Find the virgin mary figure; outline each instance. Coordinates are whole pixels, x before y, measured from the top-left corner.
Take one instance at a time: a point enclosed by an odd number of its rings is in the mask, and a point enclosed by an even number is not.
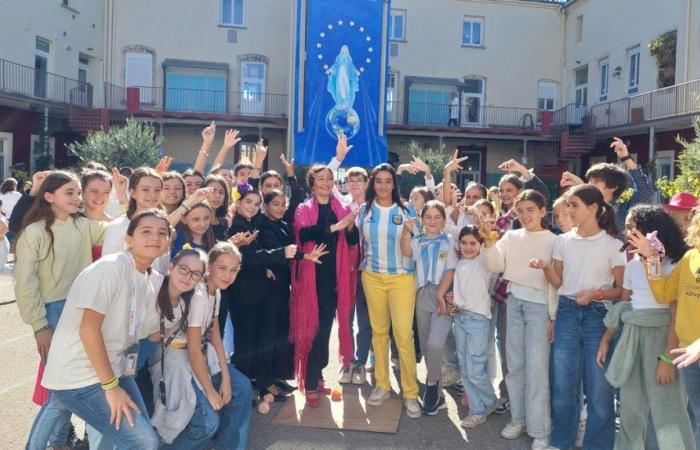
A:
[[[332,66],[327,70],[328,78],[328,82],[327,89],[333,98],[337,106],[346,106],[352,109],[355,98],[355,93],[359,91],[359,81],[358,72],[354,65],[347,45],[343,45]]]

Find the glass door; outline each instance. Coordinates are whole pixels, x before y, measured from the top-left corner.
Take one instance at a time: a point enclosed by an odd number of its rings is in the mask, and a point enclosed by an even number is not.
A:
[[[579,124],[582,122],[582,118],[586,115],[588,91],[588,68],[587,66],[575,71],[575,102],[574,117],[568,119],[570,124]]]
[[[257,63],[243,62],[241,69],[241,114],[262,115],[265,111],[265,104],[264,100],[265,94],[265,65],[262,63]]]
[[[469,127],[475,127],[482,126],[483,120],[484,87],[484,81],[480,79],[467,79],[465,82],[465,90],[461,93],[462,99],[462,111],[461,118],[462,126]]]

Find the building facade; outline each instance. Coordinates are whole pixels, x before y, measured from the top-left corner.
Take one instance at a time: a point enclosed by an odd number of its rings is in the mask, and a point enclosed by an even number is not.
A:
[[[574,0],[567,3],[518,0],[393,0],[389,24],[389,73],[387,82],[386,115],[390,161],[407,161],[409,142],[449,153],[456,149],[469,156],[459,181],[476,180],[490,184],[498,180],[498,163],[510,158],[522,160],[555,183],[562,170],[582,171],[594,162],[613,158],[606,146],[613,135],[627,139],[641,164],[653,159],[660,174],[673,175],[677,133],[689,138],[691,118],[700,109],[693,99],[700,87],[700,30],[700,5],[690,0],[670,0],[662,3],[651,0]],[[199,147],[201,127],[215,119],[220,128],[240,128],[243,137],[229,163],[250,152],[261,137],[270,144],[269,168],[280,169],[279,153],[293,154],[289,141],[290,84],[296,0],[208,0],[201,2],[181,0],[53,0],[48,3],[28,0],[23,6],[3,6],[10,14],[0,14],[0,42],[18,42],[17,46],[0,45],[0,141],[6,174],[11,163],[31,170],[37,133],[41,126],[50,131],[56,166],[68,165],[73,161],[64,146],[95,128],[121,122],[127,115],[154,123],[166,140],[165,151],[174,157],[178,168],[190,166]],[[7,68],[25,78],[7,75]]]

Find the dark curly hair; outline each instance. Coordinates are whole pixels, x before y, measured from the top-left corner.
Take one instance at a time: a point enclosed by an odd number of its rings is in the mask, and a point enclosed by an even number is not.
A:
[[[665,247],[666,255],[674,263],[678,262],[686,252],[689,249],[681,237],[683,234],[678,225],[663,207],[651,205],[637,205],[630,209],[628,215],[635,223],[635,227],[644,235],[657,230],[657,237]]]

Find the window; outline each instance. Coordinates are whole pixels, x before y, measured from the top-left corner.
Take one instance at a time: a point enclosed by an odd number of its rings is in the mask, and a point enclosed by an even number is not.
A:
[[[243,0],[221,0],[221,5],[220,24],[234,26],[244,26],[244,11]]]
[[[543,111],[551,111],[555,110],[556,106],[557,88],[557,83],[550,81],[538,81],[538,110]]]
[[[576,42],[581,42],[583,38],[583,15],[580,15],[576,17],[575,31],[576,35]]]
[[[89,63],[89,59],[83,57],[79,57],[79,63],[78,76],[79,86],[81,90],[85,90],[87,83],[87,75]]]
[[[266,65],[261,62],[242,62],[241,67],[241,113],[256,115],[264,114],[265,108],[265,93]]]
[[[153,55],[150,53],[144,53],[126,52],[126,87],[140,87],[140,103],[151,103],[153,100],[152,85],[153,87]]]
[[[0,179],[5,179],[11,176],[10,166],[12,161],[13,151],[13,134],[0,132]]]
[[[609,61],[607,57],[599,62],[599,101],[602,102],[607,101],[608,95],[609,73]]]
[[[34,78],[34,96],[45,98],[47,95],[48,69],[48,62],[50,47],[50,43],[43,39],[37,37],[35,43],[35,55]]]
[[[406,11],[393,9],[392,8],[389,20],[389,39],[402,41],[406,39],[405,32],[406,15]]]
[[[575,105],[578,107],[584,107],[587,105],[587,101],[588,66],[582,68],[575,71]]]
[[[639,80],[640,58],[640,47],[636,46],[628,51],[629,71],[628,90],[628,94],[636,94],[639,90]]]
[[[55,161],[55,137],[49,137],[45,142],[46,148],[45,150],[40,147],[41,140],[39,135],[31,134],[30,137],[30,172],[34,172],[38,170],[42,170],[42,165],[48,161],[51,166]],[[44,154],[46,149],[49,154]]]
[[[462,41],[462,46],[482,46],[483,38],[483,18],[465,17],[463,22]]]
[[[477,126],[482,124],[482,112],[484,100],[484,79],[478,78],[469,78],[464,81],[465,86],[461,98],[462,103],[461,116],[462,126]],[[451,120],[453,117],[451,111]]]
[[[397,74],[391,71],[388,76],[387,82],[386,97],[386,105],[387,121],[391,123],[398,123],[399,106],[396,102],[397,98],[397,89],[398,85],[397,78]]]
[[[226,72],[217,70],[199,69],[184,67],[168,67],[166,73],[166,110],[171,111],[226,113]]]

